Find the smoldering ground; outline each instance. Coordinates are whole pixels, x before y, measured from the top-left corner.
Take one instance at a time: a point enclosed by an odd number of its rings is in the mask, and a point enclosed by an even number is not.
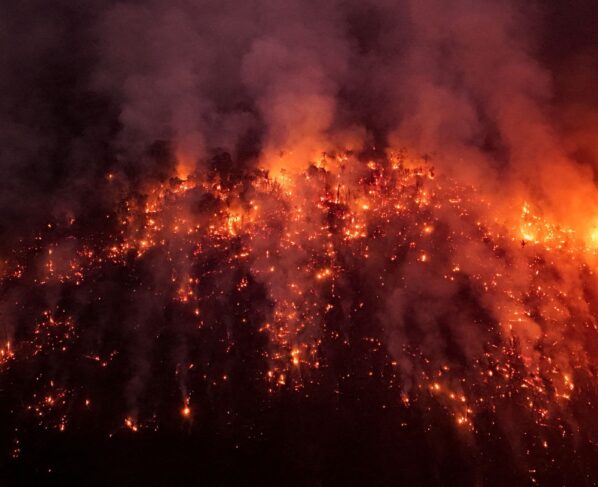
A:
[[[415,483],[560,481],[586,482],[594,473],[591,370],[596,342],[591,332],[595,287],[591,272],[566,259],[554,263],[547,252],[496,237],[484,201],[532,199],[550,217],[583,233],[595,208],[592,81],[595,40],[587,25],[592,15],[590,3],[521,5],[515,2],[431,1],[420,2],[91,2],[86,4],[25,2],[3,7],[0,217],[3,238],[2,331],[15,352],[3,375],[6,450],[17,457],[3,462],[9,472],[80,474],[61,457],[78,444],[80,464],[99,471],[94,449],[107,456],[114,478],[122,480],[130,468],[150,477],[162,470],[141,465],[145,457],[166,459],[183,478],[193,454],[200,456],[209,483],[232,483],[240,465],[263,483],[364,483],[373,477],[386,484],[401,478]],[[404,148],[420,163],[432,162],[447,180],[414,168],[398,196],[385,188],[391,151]],[[431,206],[420,206],[422,192],[456,181],[480,192],[430,195]],[[563,411],[526,390],[545,390],[550,398],[565,394],[572,382],[580,392]],[[316,167],[323,153],[347,155],[339,174]],[[142,444],[145,450],[128,465],[109,453],[114,435],[117,453]],[[184,235],[168,226],[181,220],[217,231]],[[382,211],[367,216],[368,190],[372,190]],[[477,431],[462,435],[454,424],[468,426],[475,415]],[[498,349],[522,353],[497,364]],[[390,200],[409,209],[388,217]],[[345,234],[365,234],[364,242],[345,243]],[[298,182],[289,197],[282,182],[290,177]],[[556,421],[540,429],[543,411]],[[255,206],[262,212],[255,222],[248,215]],[[179,413],[189,399],[190,420]],[[173,467],[156,475],[165,482]],[[545,377],[552,369],[559,372],[558,380]],[[140,439],[127,436],[133,424]],[[197,310],[186,303],[201,297]]]

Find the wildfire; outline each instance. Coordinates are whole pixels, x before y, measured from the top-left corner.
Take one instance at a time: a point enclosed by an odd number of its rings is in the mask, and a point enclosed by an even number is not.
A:
[[[106,312],[105,322],[124,317],[111,314],[110,299],[123,309],[133,303],[129,321],[133,336],[158,337],[171,333],[180,357],[190,354],[196,366],[184,366],[179,358],[175,376],[186,396],[179,413],[185,420],[193,416],[187,391],[232,387],[234,374],[225,366],[239,349],[238,337],[256,333],[268,343],[258,354],[267,367],[257,374],[271,395],[277,390],[305,391],[331,382],[323,379],[335,369],[326,351],[360,349],[365,370],[344,372],[335,379],[340,385],[361,373],[369,380],[382,380],[407,409],[432,400],[443,408],[460,430],[474,434],[483,411],[494,414],[501,404],[517,397],[539,427],[567,428],[572,414],[567,405],[586,391],[597,361],[590,348],[597,341],[595,255],[596,230],[586,241],[569,228],[549,222],[529,201],[520,202],[521,213],[500,220],[476,190],[424,166],[392,158],[364,162],[345,153],[340,164],[313,164],[305,172],[272,179],[263,171],[250,172],[237,179],[186,173],[147,190],[147,194],[127,196],[109,220],[115,222],[105,234],[81,233],[68,246],[53,237],[52,228],[23,255],[19,274],[5,273],[1,285],[32,289],[51,286],[72,293],[72,284],[94,296],[93,306]],[[14,364],[25,357],[80,353],[78,319],[93,329],[96,312],[72,298],[40,312],[29,335],[0,347],[0,364]],[[150,368],[136,358],[128,366],[135,374],[126,387],[131,401],[139,402]],[[48,411],[66,409],[66,393],[38,395],[32,409],[47,417]],[[84,361],[108,370],[118,361],[120,350],[85,350]],[[104,275],[121,276],[123,301],[102,292]],[[210,333],[217,337],[221,363],[200,347]],[[159,423],[160,417],[141,407],[140,419]],[[141,423],[126,415],[123,426],[136,433]],[[370,360],[383,356],[384,370],[372,370]],[[159,320],[173,317],[170,331],[163,331]],[[88,395],[81,383],[67,394]],[[131,346],[148,347],[146,338],[137,338]],[[83,345],[89,347],[99,340],[87,338]],[[110,184],[116,184],[118,175],[109,175]],[[40,267],[29,255],[39,255]]]
[[[9,361],[14,358],[14,353],[12,349],[11,348],[11,342],[7,341],[4,346],[0,349],[0,365],[1,365]]]
[[[187,397],[184,402],[184,405],[182,409],[181,410],[181,415],[185,418],[189,418],[191,415],[191,411],[192,413],[190,406],[190,398]]]
[[[124,421],[125,426],[129,429],[134,432],[136,432],[138,431],[138,427],[137,425],[131,417],[126,417]]]

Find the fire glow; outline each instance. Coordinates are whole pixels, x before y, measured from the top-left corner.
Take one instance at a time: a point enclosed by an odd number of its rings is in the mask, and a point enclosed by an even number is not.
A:
[[[566,434],[573,420],[567,403],[592,385],[595,362],[596,322],[592,309],[596,306],[593,234],[586,241],[535,216],[529,203],[522,202],[518,225],[506,218],[501,224],[474,188],[463,185],[399,155],[364,165],[358,158],[343,153],[344,168],[335,173],[312,165],[283,186],[259,171],[228,182],[216,174],[204,179],[195,175],[184,181],[173,177],[139,197],[124,199],[120,212],[105,217],[116,220],[115,232],[102,240],[93,235],[78,235],[67,251],[54,233],[60,224],[53,224],[24,255],[62,255],[61,260],[37,269],[15,259],[19,273],[6,271],[2,286],[73,287],[87,286],[93,293],[95,276],[106,267],[127,269],[152,258],[167,278],[152,291],[158,300],[167,299],[188,318],[190,329],[178,331],[185,336],[205,327],[215,327],[204,314],[223,291],[201,285],[215,274],[225,280],[232,305],[254,287],[265,289],[263,322],[257,322],[252,308],[234,315],[242,326],[255,326],[268,340],[262,356],[267,367],[261,379],[272,395],[280,388],[302,391],[306,386],[317,387],[329,364],[321,343],[333,341],[350,348],[354,344],[344,328],[366,312],[380,327],[374,335],[359,336],[371,350],[383,350],[387,361],[383,370],[370,370],[367,375],[382,374],[388,387],[396,390],[396,399],[414,408],[424,397],[439,402],[458,428],[476,434],[476,416],[482,411],[496,411],[497,403],[515,395],[523,397],[539,429],[559,427]],[[64,353],[78,338],[76,318],[65,305],[55,310],[45,310],[31,335],[0,349],[3,367],[16,367],[33,356]],[[39,404],[27,407],[62,431],[68,421],[60,407],[67,403],[48,394]],[[133,409],[125,413],[124,427],[137,433],[144,420],[132,395]],[[175,378],[186,391],[194,390],[193,364]],[[442,326],[450,326],[456,341],[452,353],[447,342],[437,336]],[[103,359],[97,352],[85,354],[107,368],[118,349]],[[59,397],[90,395],[63,384]],[[422,309],[404,312],[396,302],[419,302]],[[186,419],[192,415],[188,395],[179,414]],[[462,310],[450,304],[468,289]],[[227,383],[227,373],[211,379],[213,385]],[[216,254],[220,263],[215,269],[205,265]],[[576,387],[577,376],[584,386]]]
[[[245,484],[379,485],[583,485],[598,477],[598,386],[598,186],[598,96],[598,34],[583,1],[522,2],[491,0],[242,1],[152,0],[51,4],[7,1],[6,37],[14,47],[3,57],[0,138],[0,414],[15,476],[29,469],[40,483],[86,483],[88,461],[107,460],[100,469],[122,482],[121,469],[137,470],[137,483],[175,483],[188,467],[207,485],[234,485],[233,474],[247,474]],[[83,481],[59,482],[57,471],[81,470]]]

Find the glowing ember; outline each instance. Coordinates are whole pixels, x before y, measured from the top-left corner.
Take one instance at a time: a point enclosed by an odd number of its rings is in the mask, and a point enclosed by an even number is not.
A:
[[[6,2],[3,39],[12,46],[2,58],[0,153],[0,420],[6,463],[20,484],[124,483],[185,485],[184,466],[197,464],[203,484],[230,485],[232,469],[247,475],[246,484],[372,485],[594,485],[598,476],[598,275],[598,213],[595,73],[597,45],[583,46],[597,22],[585,21],[566,43],[564,26],[587,7],[554,2],[402,0],[398,2],[309,2],[298,0],[227,2],[125,0],[93,3],[90,11],[62,2]],[[116,463],[114,482],[96,480],[92,462]],[[85,472],[76,482],[57,478],[67,469]],[[150,480],[118,471],[126,465],[144,470]],[[40,477],[36,483],[20,477],[29,470]]]
[[[567,403],[577,391],[572,378],[588,370],[594,359],[584,351],[586,324],[595,322],[589,311],[592,301],[575,290],[579,280],[593,279],[594,252],[567,229],[560,229],[534,215],[528,202],[522,204],[520,235],[511,231],[508,220],[483,222],[492,209],[478,201],[474,190],[441,176],[421,182],[426,168],[407,169],[403,164],[381,160],[361,166],[360,160],[345,156],[355,169],[288,178],[285,184],[306,196],[292,203],[276,182],[262,176],[248,178],[243,187],[195,177],[186,181],[175,180],[150,190],[140,206],[135,199],[125,199],[114,235],[97,247],[94,235],[80,236],[66,259],[78,258],[75,274],[61,273],[57,285],[95,286],[100,274],[110,268],[130,273],[148,259],[162,261],[161,267],[167,269],[165,282],[153,290],[153,297],[181,310],[177,312],[189,319],[188,337],[206,325],[217,332],[218,321],[211,317],[217,296],[232,292],[232,308],[238,307],[240,327],[255,323],[268,338],[269,346],[262,353],[269,366],[266,383],[298,390],[318,386],[328,361],[322,343],[336,341],[351,346],[331,324],[330,317],[344,306],[349,323],[368,309],[377,309],[386,333],[364,337],[373,352],[387,347],[388,359],[394,358],[389,383],[414,405],[426,383],[434,397],[455,417],[456,424],[475,430],[476,416],[485,409],[494,410],[505,394],[521,393],[539,425],[567,421]],[[4,363],[37,354],[65,353],[79,332],[65,305],[55,310],[45,310],[30,338],[17,343],[18,357],[9,341],[0,352]],[[431,348],[448,346],[439,339],[423,347],[409,335],[409,328],[432,327],[433,335],[444,320],[434,312],[435,302],[457,299],[459,288],[469,290],[463,317],[453,317],[467,368],[449,353],[428,354]],[[22,275],[5,277],[5,285],[46,286],[62,264],[60,260],[45,266],[41,280],[35,267],[22,266]],[[417,289],[422,278],[428,284],[417,292],[428,317],[402,315],[393,303]],[[240,306],[244,294],[261,286],[272,309],[260,318]],[[229,291],[214,286],[216,276],[238,276]],[[413,261],[430,265],[428,272],[412,278]],[[84,355],[106,368],[111,361],[90,350]],[[193,388],[193,367],[180,376],[185,389]],[[55,258],[58,243],[40,241],[38,247],[52,246],[48,254]],[[215,387],[228,381],[228,373],[208,380]],[[138,423],[129,416],[124,420],[126,428],[138,432]],[[204,208],[197,207],[196,199],[208,196],[212,203]],[[57,406],[53,395],[44,397],[45,408]],[[183,417],[191,416],[188,398],[180,412]],[[351,191],[329,191],[330,181]],[[358,302],[356,289],[362,289],[367,302]],[[465,311],[474,302],[481,311]],[[216,268],[207,264],[218,255]],[[494,317],[483,322],[485,312]],[[272,320],[264,325],[255,320]],[[341,304],[349,298],[354,304]]]
[[[131,431],[136,432],[138,431],[138,427],[134,421],[130,417],[126,417],[124,421],[125,426],[131,430]]]

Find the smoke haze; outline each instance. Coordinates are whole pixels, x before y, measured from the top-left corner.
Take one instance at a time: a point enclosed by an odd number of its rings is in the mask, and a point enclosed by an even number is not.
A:
[[[594,273],[598,235],[598,198],[594,170],[598,168],[597,11],[591,0],[532,2],[481,0],[230,0],[46,1],[4,2],[0,19],[0,371],[0,384],[7,394],[0,407],[13,442],[33,424],[47,429],[104,432],[186,431],[233,444],[272,439],[270,454],[276,457],[279,440],[321,447],[325,460],[297,460],[296,471],[310,464],[309,480],[336,482],[322,473],[328,457],[343,456],[330,441],[349,424],[365,424],[353,440],[365,459],[370,444],[388,472],[397,460],[382,453],[404,432],[415,445],[404,466],[426,451],[431,460],[402,480],[440,482],[455,447],[466,474],[471,484],[484,484],[503,468],[487,460],[499,454],[509,466],[500,478],[506,482],[555,480],[555,465],[574,465],[559,478],[564,483],[590,479],[598,434],[594,419],[598,287]],[[304,407],[316,418],[304,420],[309,440],[285,430]],[[98,404],[98,427],[84,416],[91,405]]]

